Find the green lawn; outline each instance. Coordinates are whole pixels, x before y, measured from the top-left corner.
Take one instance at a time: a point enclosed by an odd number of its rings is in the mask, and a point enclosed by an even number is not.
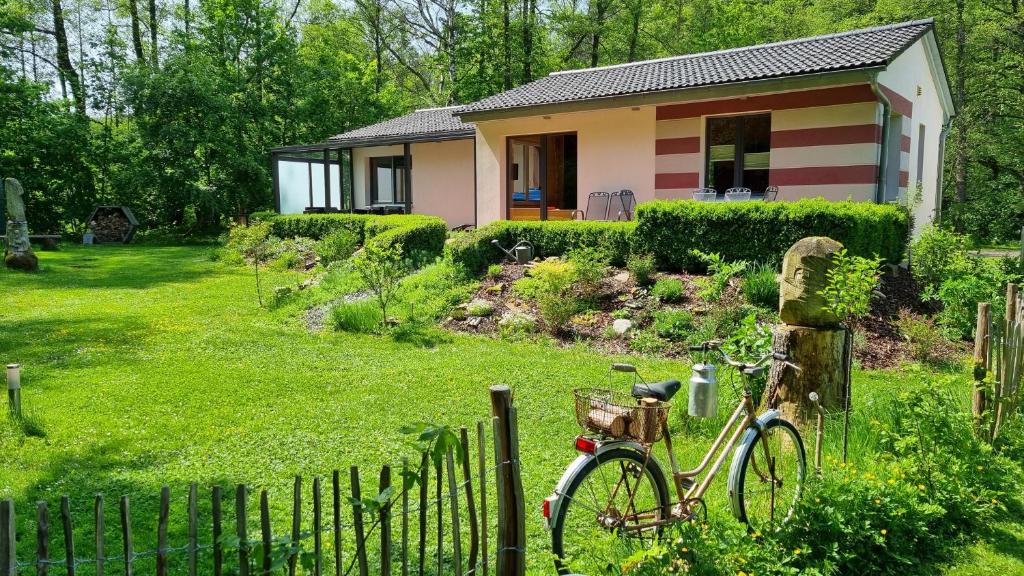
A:
[[[43,271],[33,276],[1,270],[0,361],[23,363],[24,406],[45,431],[45,438],[23,437],[10,426],[0,428],[0,498],[15,498],[22,530],[34,530],[34,501],[48,500],[54,518],[61,493],[73,496],[80,550],[89,558],[92,497],[99,491],[107,496],[108,543],[117,551],[115,497],[132,493],[138,549],[153,547],[157,497],[162,484],[172,489],[172,538],[184,535],[183,511],[188,482],[229,486],[241,482],[269,490],[276,524],[284,527],[293,474],[329,476],[332,469],[358,464],[372,482],[380,465],[413,453],[397,429],[417,421],[469,426],[489,415],[488,385],[512,384],[519,413],[531,565],[536,572],[547,572],[546,541],[538,507],[574,455],[571,444],[576,432],[571,389],[606,383],[608,365],[614,358],[589,351],[586,347],[557,348],[544,343],[512,343],[461,334],[431,350],[375,336],[306,332],[293,305],[277,310],[262,309],[256,303],[251,270],[212,261],[204,248],[136,246],[76,248],[40,253]],[[854,386],[865,392],[865,405],[883,404],[904,378],[930,378],[928,372],[858,373]],[[688,365],[676,360],[631,358],[649,379],[688,378]],[[684,427],[694,442],[677,441],[685,463],[692,463],[713,436],[711,424]],[[997,559],[1020,568],[1021,541],[1001,546],[980,545],[970,558]],[[295,273],[272,273],[265,286],[296,282],[302,277]],[[720,487],[710,505],[719,514],[727,513]],[[854,454],[869,456],[871,445],[854,443]],[[20,550],[30,550],[27,537]],[[678,417],[673,426],[684,432]]]

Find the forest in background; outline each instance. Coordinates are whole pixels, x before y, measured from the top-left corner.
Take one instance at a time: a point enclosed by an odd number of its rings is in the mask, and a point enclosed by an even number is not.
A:
[[[604,65],[748,45],[934,16],[958,115],[946,144],[943,222],[984,242],[1004,242],[1017,238],[1024,216],[1024,17],[1017,0],[342,0],[0,0],[0,175],[20,178],[27,192],[31,227],[37,232],[80,234],[93,205],[130,205],[143,224],[184,234],[216,232],[239,215],[271,206],[269,147],[312,142],[421,107],[465,103],[519,85],[555,70]]]

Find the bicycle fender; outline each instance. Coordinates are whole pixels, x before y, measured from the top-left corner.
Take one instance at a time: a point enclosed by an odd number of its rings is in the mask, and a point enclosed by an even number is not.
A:
[[[739,499],[739,481],[740,469],[742,465],[741,456],[757,439],[759,431],[764,429],[771,421],[781,417],[780,411],[774,409],[765,412],[747,429],[734,451],[727,480],[728,494],[734,516],[739,520],[741,515]]]
[[[619,442],[599,443],[593,454],[580,454],[566,469],[549,499],[551,500],[550,511],[550,517],[545,522],[545,528],[549,530],[551,518],[556,518],[565,501],[564,495],[570,482],[583,468],[588,462],[594,459],[600,459],[601,455],[609,450],[623,448],[632,450],[643,455],[645,449],[637,442]]]

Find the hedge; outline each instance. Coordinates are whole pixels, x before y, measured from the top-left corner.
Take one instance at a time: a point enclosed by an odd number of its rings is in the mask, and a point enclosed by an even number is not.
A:
[[[258,213],[251,216],[253,220],[266,220],[271,222],[273,234],[282,238],[301,237],[319,239],[336,230],[346,228],[356,233],[360,243],[401,243],[406,254],[423,253],[433,256],[442,254],[447,234],[447,226],[444,220],[435,216],[417,215],[398,215],[378,216],[341,213],[280,215],[271,213]]]
[[[789,247],[799,239],[810,236],[828,236],[842,243],[851,254],[868,257],[877,255],[894,264],[902,261],[910,233],[911,219],[903,207],[859,202],[833,202],[821,199],[808,199],[795,202],[738,202],[653,201],[640,204],[637,210],[637,224],[633,246],[634,251],[654,253],[660,270],[700,269],[701,263],[690,254],[691,249],[719,253],[727,260],[765,261],[778,264]]]
[[[495,240],[507,250],[522,239],[532,243],[538,257],[560,256],[578,247],[601,247],[607,251],[615,265],[622,265],[630,251],[635,222],[540,221],[498,221],[482,227],[474,231],[457,236],[448,243],[446,254],[455,262],[462,265],[472,272],[481,272],[490,263],[500,261],[505,255],[491,242]]]

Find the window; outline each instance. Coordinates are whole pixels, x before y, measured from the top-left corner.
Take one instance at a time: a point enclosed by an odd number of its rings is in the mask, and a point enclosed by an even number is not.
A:
[[[917,186],[922,187],[923,185],[924,158],[925,154],[925,141],[926,129],[923,123],[919,125],[917,148],[917,165],[916,180]]]
[[[771,131],[771,114],[758,115],[731,117],[712,117],[707,120],[705,186],[714,188],[721,192],[733,187],[746,187],[756,192],[763,192],[768,186]]]
[[[392,157],[370,157],[370,196],[371,204],[400,204],[406,201],[405,159],[403,155]]]

